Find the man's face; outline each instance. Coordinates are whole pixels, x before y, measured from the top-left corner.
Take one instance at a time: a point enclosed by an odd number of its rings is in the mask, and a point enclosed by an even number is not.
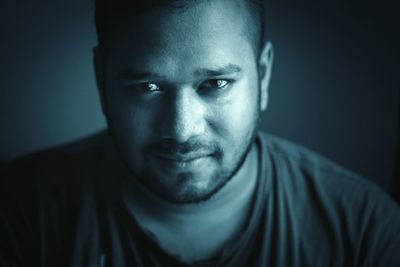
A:
[[[114,37],[108,52],[105,70],[99,80],[103,81],[103,106],[114,141],[123,159],[134,175],[135,179],[139,179],[150,191],[167,200],[178,203],[198,202],[208,198],[224,185],[240,166],[248,152],[258,122],[261,106],[257,56],[246,23],[251,23],[248,17],[247,9],[239,3],[229,0],[214,0],[191,4],[189,8],[155,10],[126,21],[124,26]]]

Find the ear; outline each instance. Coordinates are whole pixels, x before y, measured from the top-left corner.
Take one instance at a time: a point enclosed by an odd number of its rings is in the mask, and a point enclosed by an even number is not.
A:
[[[273,47],[271,42],[267,42],[263,47],[259,56],[259,66],[260,88],[261,92],[260,99],[260,105],[261,111],[264,111],[267,107],[269,95],[269,86],[271,77],[273,61],[274,54],[273,51]]]
[[[97,46],[93,48],[93,61],[97,86],[99,94],[102,111],[105,116],[106,114],[106,101],[105,92],[106,72],[105,70],[106,66],[103,57],[103,55],[99,46]]]

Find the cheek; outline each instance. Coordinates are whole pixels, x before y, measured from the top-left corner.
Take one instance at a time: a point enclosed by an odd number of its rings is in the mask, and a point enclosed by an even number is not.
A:
[[[245,82],[239,85],[234,96],[227,102],[224,105],[217,107],[220,110],[219,115],[219,120],[225,129],[225,134],[232,137],[236,141],[240,140],[240,138],[244,138],[249,132],[253,132],[255,125],[257,121],[259,112],[259,108],[257,86],[256,84],[252,84]]]
[[[115,94],[108,97],[108,107],[107,118],[109,127],[115,137],[117,143],[124,154],[132,156],[139,153],[142,146],[146,144],[149,137],[151,138],[153,121],[153,115],[148,108],[143,107],[130,98]]]

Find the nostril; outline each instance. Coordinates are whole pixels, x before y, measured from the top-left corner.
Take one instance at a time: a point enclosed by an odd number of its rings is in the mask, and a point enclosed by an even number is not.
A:
[[[168,116],[163,120],[162,127],[162,132],[163,138],[167,138],[175,140],[179,142],[185,142],[192,137],[199,134],[200,126],[198,119],[196,124],[193,119],[188,119],[187,116],[178,114],[174,116]]]
[[[192,137],[202,134],[204,130],[205,119],[202,105],[198,99],[189,92],[180,92],[168,103],[162,111],[161,129],[162,137],[175,140],[178,142],[185,142]]]

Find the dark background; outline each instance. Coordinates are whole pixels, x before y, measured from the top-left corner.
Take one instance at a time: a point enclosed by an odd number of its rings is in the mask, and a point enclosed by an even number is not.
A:
[[[308,147],[380,184],[384,189],[393,191],[396,151],[399,139],[400,53],[399,8],[395,1],[376,1],[270,0],[268,11],[268,32],[275,48],[275,61],[270,92],[270,103],[262,121],[262,128]],[[93,1],[71,0],[38,1],[22,0],[18,1],[2,0],[0,4],[0,126],[0,161],[6,162],[20,155],[87,135],[104,127],[105,122],[100,110],[92,66],[91,49],[96,43],[92,11]]]

